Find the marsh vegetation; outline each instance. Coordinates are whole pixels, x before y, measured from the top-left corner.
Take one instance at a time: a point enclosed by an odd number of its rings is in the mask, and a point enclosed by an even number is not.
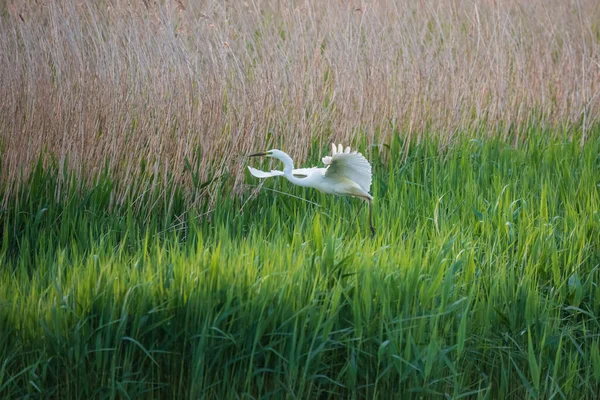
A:
[[[137,2],[11,1],[0,4],[0,393],[3,398],[389,398],[395,396],[467,398],[591,398],[600,391],[600,125],[600,6],[594,1],[315,2]],[[275,147],[287,151],[300,165],[316,166],[332,141],[356,146],[373,163],[376,237],[370,237],[364,213],[357,224],[352,220],[360,201],[329,197],[274,178],[261,184],[246,172],[247,154]],[[252,162],[265,170],[275,164]]]

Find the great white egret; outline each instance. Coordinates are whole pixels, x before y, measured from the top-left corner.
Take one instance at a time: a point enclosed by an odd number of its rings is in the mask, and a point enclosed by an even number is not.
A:
[[[263,153],[252,154],[248,157],[265,156],[275,158],[284,163],[284,171],[274,170],[267,172],[258,170],[248,166],[250,173],[257,178],[267,178],[275,176],[283,176],[294,184],[305,187],[311,187],[328,194],[341,195],[357,197],[369,203],[369,220],[371,232],[375,234],[372,215],[372,204],[373,198],[369,193],[372,180],[371,165],[364,156],[356,151],[351,151],[350,147],[343,148],[341,144],[332,144],[332,155],[321,158],[326,167],[320,168],[319,167],[295,169],[292,158],[284,152],[277,149],[273,149]],[[360,211],[364,203],[361,203]]]

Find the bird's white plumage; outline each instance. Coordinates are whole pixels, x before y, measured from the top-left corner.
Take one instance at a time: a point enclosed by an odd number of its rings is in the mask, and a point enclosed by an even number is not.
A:
[[[292,183],[301,186],[314,188],[324,193],[357,197],[369,203],[369,220],[371,232],[375,234],[372,216],[372,206],[373,196],[369,193],[372,181],[371,166],[367,159],[360,152],[352,151],[350,147],[343,148],[342,144],[332,144],[332,154],[323,158],[324,168],[317,167],[294,169],[293,161],[289,155],[277,149],[272,149],[264,153],[259,153],[251,156],[265,156],[275,158],[281,161],[284,165],[284,171],[274,170],[267,172],[248,167],[251,174],[259,178],[266,178],[276,176],[283,176]]]
[[[258,178],[267,178],[277,176],[283,176],[285,172],[277,170],[272,170],[269,172],[258,170],[252,167],[248,166],[250,173],[254,176]],[[294,169],[292,172],[293,175],[299,177],[305,177],[309,175],[314,172],[315,168],[300,168],[298,169]]]
[[[287,168],[282,171],[274,170],[267,172],[248,167],[252,175],[259,178],[266,178],[276,176],[285,176],[296,184],[313,187],[326,193],[351,195],[356,196],[358,190],[363,197],[372,198],[368,193],[372,182],[371,173],[371,166],[367,159],[360,153],[356,151],[352,151],[350,147],[345,148],[340,144],[332,144],[331,155],[322,158],[325,168],[307,168],[293,169],[293,163],[287,154],[275,149],[264,154],[268,156],[280,159]],[[285,170],[291,172],[291,176],[286,174]]]
[[[319,169],[315,167],[311,168],[303,168],[293,169],[292,173],[294,176],[301,177],[306,177],[312,174],[315,170]]]
[[[249,166],[248,167],[250,173],[254,176],[258,178],[266,178],[276,176],[283,176],[284,172],[283,171],[273,170],[269,172],[258,170]]]
[[[347,178],[357,183],[364,191],[369,192],[372,181],[372,175],[371,166],[367,159],[360,153],[351,151],[350,147],[343,149],[341,144],[336,148],[332,143],[332,155],[329,157],[324,157],[323,162],[327,166],[326,176],[331,176],[338,174]]]
[[[357,154],[357,152],[356,151],[352,152],[350,147],[346,147],[344,150],[341,144],[336,145],[332,143],[331,145],[332,151],[331,156],[327,156],[322,158],[323,163],[327,166],[331,164],[333,157],[340,154]]]

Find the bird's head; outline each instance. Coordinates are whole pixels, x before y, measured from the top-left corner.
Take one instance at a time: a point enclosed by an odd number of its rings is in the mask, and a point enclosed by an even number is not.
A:
[[[247,157],[256,157],[263,156],[275,158],[280,158],[280,156],[285,154],[285,153],[277,149],[272,149],[265,152],[259,153],[251,154]]]
[[[258,153],[249,155],[249,157],[265,156],[268,157],[277,159],[283,162],[287,169],[293,169],[293,162],[289,155],[282,151],[277,149],[272,149],[262,153]]]

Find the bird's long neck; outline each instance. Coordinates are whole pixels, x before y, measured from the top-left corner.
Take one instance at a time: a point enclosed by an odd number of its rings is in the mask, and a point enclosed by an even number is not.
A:
[[[291,157],[284,153],[277,157],[284,165],[284,170],[283,168],[284,175],[288,180],[294,184],[301,186],[306,186],[304,179],[300,178],[296,178],[293,174],[294,165],[293,161]]]

